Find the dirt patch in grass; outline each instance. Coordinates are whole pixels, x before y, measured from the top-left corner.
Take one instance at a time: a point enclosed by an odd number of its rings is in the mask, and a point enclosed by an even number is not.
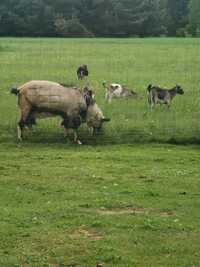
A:
[[[176,215],[177,214],[173,211],[168,211],[164,212],[160,212],[160,216],[163,217],[175,217]]]
[[[86,229],[83,227],[80,228],[76,230],[72,233],[70,235],[71,238],[74,239],[86,238],[91,240],[94,241],[100,240],[103,239],[103,235],[101,233],[94,231]]]
[[[139,208],[116,208],[114,209],[104,209],[98,210],[98,213],[101,215],[112,215],[110,216],[119,215],[141,215],[156,214],[160,215],[162,217],[171,217],[176,216],[176,213],[173,211],[156,211],[151,209]]]
[[[101,215],[126,215],[130,214],[134,215],[141,214],[145,214],[145,215],[149,213],[150,212],[146,209],[142,208],[117,208],[115,209],[104,209],[98,210],[98,213]]]

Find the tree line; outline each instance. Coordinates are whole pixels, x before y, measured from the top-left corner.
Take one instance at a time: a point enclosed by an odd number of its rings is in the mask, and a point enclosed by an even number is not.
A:
[[[52,36],[75,37],[128,37],[165,36],[200,36],[200,0],[55,0],[0,0],[0,36]]]

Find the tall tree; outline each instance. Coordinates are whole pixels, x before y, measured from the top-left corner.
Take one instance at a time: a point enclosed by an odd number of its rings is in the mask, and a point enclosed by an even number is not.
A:
[[[27,36],[82,36],[86,35],[105,36],[120,36],[124,37],[135,36],[159,36],[165,34],[173,36],[184,34],[185,27],[188,23],[188,4],[189,0],[55,0],[0,0],[0,36],[8,35]],[[198,10],[199,0],[190,0],[189,8],[190,12],[189,18],[190,20],[189,29],[194,34],[199,28],[197,20],[199,16],[197,10]]]
[[[185,27],[187,23],[188,7],[189,0],[167,0],[167,15],[168,13],[167,19],[167,23],[168,35],[171,36],[175,36],[177,35],[179,30]]]
[[[198,0],[191,0],[189,6],[189,26],[188,28],[191,34],[195,36],[200,36],[200,1]]]

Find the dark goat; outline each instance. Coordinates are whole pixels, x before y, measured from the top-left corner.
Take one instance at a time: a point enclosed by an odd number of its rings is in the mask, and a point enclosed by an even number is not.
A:
[[[89,74],[88,70],[87,65],[82,65],[78,67],[77,71],[77,75],[78,79],[81,79],[81,81],[84,77],[89,75]]]
[[[181,86],[177,85],[173,88],[171,89],[164,89],[157,86],[155,86],[149,85],[147,89],[148,93],[149,91],[148,100],[149,104],[152,108],[157,104],[166,104],[169,108],[174,97],[178,94],[183,95],[184,93],[183,88],[182,90]]]

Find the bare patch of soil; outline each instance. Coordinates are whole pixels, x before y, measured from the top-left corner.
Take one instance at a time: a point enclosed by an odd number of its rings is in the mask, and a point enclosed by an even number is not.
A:
[[[103,235],[95,231],[90,230],[80,227],[82,228],[80,228],[76,230],[71,234],[70,233],[70,237],[75,239],[84,238],[88,238],[92,240],[93,241],[95,241],[103,239]]]
[[[104,215],[126,215],[130,214],[134,215],[141,214],[148,214],[149,212],[149,211],[143,208],[119,208],[115,209],[109,209],[111,210],[106,209],[102,209],[98,211],[99,214]]]
[[[162,217],[171,217],[176,216],[176,213],[173,211],[166,211],[160,212],[153,210],[142,208],[116,208],[114,209],[102,209],[98,210],[98,213],[101,215],[109,215],[113,216],[116,215],[147,215],[151,213],[152,214],[158,214]]]
[[[165,217],[172,217],[176,216],[176,213],[173,211],[168,211],[164,212],[160,212],[160,216]]]

